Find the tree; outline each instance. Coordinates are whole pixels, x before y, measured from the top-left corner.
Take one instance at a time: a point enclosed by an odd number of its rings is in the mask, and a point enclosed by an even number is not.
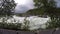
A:
[[[41,8],[42,7],[43,8],[54,7],[57,5],[54,3],[57,3],[53,0],[34,0],[35,4],[35,5],[37,8]]]
[[[28,15],[43,15],[43,12],[44,10],[37,8],[39,9],[32,9],[26,12]]]
[[[53,0],[34,0],[35,4],[35,8],[31,10],[30,9],[27,13],[33,14],[36,15],[47,15],[51,17],[51,16],[54,17],[50,14],[52,13],[53,15],[57,13],[54,12],[58,12],[54,10],[58,9],[56,7],[56,2]]]
[[[48,27],[46,28],[55,28],[60,27],[60,8],[57,8],[55,0],[34,0],[35,4],[36,8],[37,6],[36,10],[38,8],[44,10],[43,12],[49,16],[51,17],[51,21],[49,22],[48,23]]]
[[[16,7],[16,2],[15,4],[14,0],[0,0],[0,18],[3,18],[2,22],[3,20],[3,22],[7,20],[12,14],[13,16],[15,5]],[[7,18],[7,19],[6,20],[6,18]]]
[[[0,16],[8,16],[12,15],[14,9],[16,5],[17,4],[13,1],[15,0],[0,0]]]
[[[42,12],[44,13],[51,17],[51,19],[58,18],[60,18],[60,14],[59,16],[60,12],[60,8],[57,8],[57,6],[55,0],[34,0],[35,4],[36,7],[45,11]],[[41,11],[40,10],[40,12],[41,12]]]

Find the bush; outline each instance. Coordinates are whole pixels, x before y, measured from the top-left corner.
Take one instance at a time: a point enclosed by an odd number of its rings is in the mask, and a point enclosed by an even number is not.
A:
[[[17,30],[21,29],[21,23],[2,23],[1,21],[0,26],[0,28],[5,29]]]
[[[30,29],[29,23],[30,25],[30,21],[25,19],[28,17],[25,18],[23,23],[19,23],[19,21],[15,23],[9,23],[5,22],[5,19],[4,22],[0,22],[0,28],[6,29],[17,30],[28,31],[30,31],[29,27]]]
[[[47,29],[58,28],[60,27],[60,19],[58,18],[54,18],[56,19],[53,19],[47,23]]]
[[[2,28],[2,29],[10,29],[10,30],[22,30],[22,31],[31,31],[29,30],[29,21],[28,20],[24,20],[23,24],[22,23],[7,23],[7,22],[0,22],[0,28]],[[24,24],[24,25],[23,25]]]

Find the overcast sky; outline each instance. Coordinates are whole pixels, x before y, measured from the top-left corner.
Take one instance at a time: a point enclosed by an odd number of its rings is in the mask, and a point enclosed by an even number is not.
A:
[[[60,7],[60,0],[56,0],[57,4],[57,7]]]
[[[33,0],[16,0],[14,1],[18,4],[17,5],[15,9],[15,12],[18,13],[23,13],[30,9],[33,9],[34,8],[34,4]],[[57,7],[60,7],[60,0],[56,0],[57,4]]]
[[[34,4],[33,0],[16,0],[14,1],[18,4],[17,5],[15,9],[15,12],[19,13],[23,13],[30,9],[33,9],[34,8]]]

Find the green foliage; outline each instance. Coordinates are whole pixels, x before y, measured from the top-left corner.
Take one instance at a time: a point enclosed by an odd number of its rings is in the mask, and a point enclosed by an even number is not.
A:
[[[20,23],[0,23],[0,28],[5,29],[17,30],[20,30],[22,24]]]
[[[34,0],[35,4],[35,5],[37,8],[36,9],[38,8],[39,10],[39,8],[45,11],[42,12],[46,14],[50,17],[51,17],[51,21],[47,23],[47,25],[48,23],[47,28],[55,28],[60,27],[60,8],[57,8],[56,4],[57,5],[55,1],[56,0]],[[36,11],[36,12],[37,12],[38,11]]]
[[[43,12],[43,14],[45,13],[46,14],[52,18],[59,18],[60,16],[59,14],[60,14],[60,8],[58,8],[56,7],[56,3],[55,0],[34,0],[38,2],[37,4],[39,4],[40,3],[41,4],[40,6],[40,10],[42,9],[42,11],[41,12]],[[39,7],[38,5],[37,7]],[[43,5],[42,4],[43,4]],[[42,5],[42,6],[41,5]],[[39,8],[38,8],[39,9]],[[40,14],[41,14],[41,13]]]
[[[23,23],[18,23],[20,22],[16,23],[10,23],[4,22],[0,22],[0,28],[5,29],[16,30],[26,31],[30,31],[29,27],[30,29],[30,27],[29,25],[30,21],[25,19],[28,17],[25,18]],[[24,24],[24,25],[23,26],[23,24]]]
[[[27,19],[27,17],[25,17],[24,22],[23,28],[21,28],[25,31],[29,31],[30,29],[29,30],[30,26],[29,25],[30,21],[25,19]]]
[[[53,0],[34,0],[35,4],[35,7],[37,7],[33,9],[28,11],[27,13],[33,15],[47,15],[51,17],[51,12],[52,14],[55,13],[56,8],[57,10],[56,6],[56,2]],[[56,12],[57,12],[57,11],[56,10]]]
[[[4,22],[8,19],[14,14],[14,9],[15,9],[16,3],[14,2],[14,0],[0,0],[0,18],[3,18],[3,22]],[[5,19],[6,17],[7,19]],[[3,18],[4,17],[4,18]]]
[[[60,27],[60,19],[58,18],[59,19],[55,18],[53,19],[47,23],[47,29],[58,28]]]
[[[27,14],[30,15],[43,15],[44,13],[43,12],[44,10],[37,8],[39,9],[34,9],[27,11]]]
[[[0,16],[8,16],[12,15],[13,12],[12,12],[14,9],[16,5],[17,4],[13,1],[15,0],[0,0],[1,4],[0,2]]]
[[[36,7],[41,8],[41,7],[46,9],[46,8],[51,6],[52,7],[57,5],[54,3],[57,3],[53,0],[34,0],[35,4]]]

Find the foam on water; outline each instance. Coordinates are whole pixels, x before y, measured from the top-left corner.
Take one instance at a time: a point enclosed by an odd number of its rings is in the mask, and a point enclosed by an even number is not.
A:
[[[45,24],[49,19],[50,21],[50,17],[46,18],[44,18],[36,16],[29,16],[31,17],[27,17],[27,20],[31,21],[30,22],[30,29],[32,30],[33,29],[37,29],[41,27],[41,28],[45,28],[47,26],[41,24]],[[26,17],[19,17],[14,15],[13,18],[8,19],[7,22],[10,23],[23,23],[25,18]],[[2,21],[1,18],[0,21]],[[15,21],[14,22],[14,20],[15,20]]]

